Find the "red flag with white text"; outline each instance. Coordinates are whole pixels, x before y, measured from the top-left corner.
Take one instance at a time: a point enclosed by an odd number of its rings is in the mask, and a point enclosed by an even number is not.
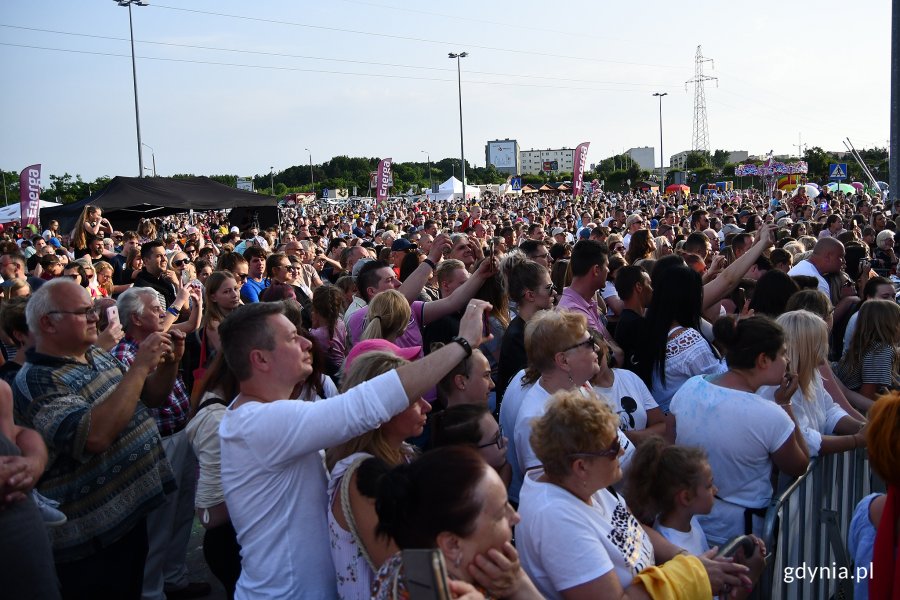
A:
[[[573,163],[574,167],[573,180],[573,197],[577,197],[582,194],[583,182],[583,178],[587,153],[590,142],[583,142],[577,146],[575,150]]]
[[[385,158],[380,161],[376,173],[376,207],[379,207],[388,197],[389,193],[389,189],[392,183],[391,168],[392,158]]]
[[[20,174],[20,196],[21,218],[21,227],[24,228],[32,225],[39,230],[39,214],[40,192],[41,164],[35,164],[23,169]]]

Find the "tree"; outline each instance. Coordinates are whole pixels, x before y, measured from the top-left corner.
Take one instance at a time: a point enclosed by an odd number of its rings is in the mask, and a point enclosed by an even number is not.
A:
[[[730,151],[718,149],[713,152],[712,158],[712,165],[720,170],[725,170],[730,155]]]
[[[686,156],[685,167],[687,169],[695,169],[708,166],[713,162],[708,151],[692,151]]]

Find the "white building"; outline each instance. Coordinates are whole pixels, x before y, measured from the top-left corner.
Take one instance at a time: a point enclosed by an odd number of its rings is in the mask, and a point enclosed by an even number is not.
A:
[[[523,150],[519,152],[522,174],[530,174],[568,172],[574,172],[574,149],[559,149],[533,150]]]
[[[626,153],[631,159],[639,165],[642,170],[654,171],[653,170],[655,166],[655,147],[639,147],[635,148],[630,148]]]

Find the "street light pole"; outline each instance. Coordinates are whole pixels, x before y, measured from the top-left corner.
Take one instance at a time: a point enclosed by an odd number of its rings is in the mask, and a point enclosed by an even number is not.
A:
[[[312,191],[315,198],[315,196],[314,174],[312,162],[311,153],[310,149],[306,148],[305,149],[309,154],[310,175],[311,179]]]
[[[428,164],[429,185],[429,189],[433,189],[433,185],[431,167],[430,154],[429,152],[425,150],[421,150],[422,153],[426,153]]]
[[[274,192],[274,167],[270,165],[270,184],[271,194],[274,198],[275,193]]]
[[[154,149],[145,143],[141,145],[145,146],[151,150],[152,162],[152,169],[153,177],[156,178],[157,176],[155,161],[155,153]]]
[[[660,163],[661,185],[664,192],[665,184],[665,169],[664,164],[663,141],[662,106],[662,97],[669,95],[666,93],[659,93],[657,92],[652,95],[659,98],[659,112],[660,134]]]
[[[459,53],[448,53],[449,59],[455,59],[457,63],[458,77],[459,110],[460,130],[461,156],[461,174],[463,198],[465,201],[466,195],[466,184],[465,163],[464,152],[463,129],[462,97],[461,92],[461,74],[460,59],[464,58],[468,56],[467,52]]]
[[[138,151],[139,167],[139,177],[144,177],[144,170],[142,148],[140,125],[138,95],[136,76],[136,66],[134,44],[133,28],[131,8],[132,4],[140,6],[147,6],[147,3],[140,0],[115,0],[119,6],[127,7],[129,15],[129,23],[133,76],[134,100]]]

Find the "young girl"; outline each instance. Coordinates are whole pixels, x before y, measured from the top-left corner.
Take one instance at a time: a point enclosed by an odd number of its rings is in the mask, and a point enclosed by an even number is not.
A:
[[[709,543],[695,515],[708,515],[712,510],[717,489],[713,481],[713,474],[705,452],[701,448],[670,445],[659,436],[652,436],[638,447],[627,474],[626,495],[629,507],[638,519],[651,525],[668,540],[695,555],[701,555],[709,550]]]
[[[849,348],[835,368],[835,372],[848,388],[858,392],[873,401],[884,388],[895,389],[900,385],[900,322],[900,305],[890,300],[871,300],[862,304],[854,333]]]

